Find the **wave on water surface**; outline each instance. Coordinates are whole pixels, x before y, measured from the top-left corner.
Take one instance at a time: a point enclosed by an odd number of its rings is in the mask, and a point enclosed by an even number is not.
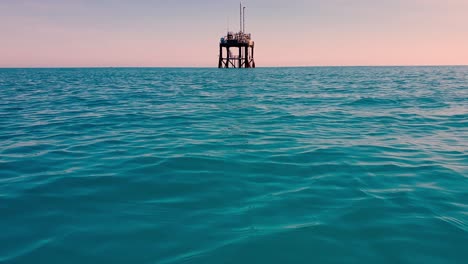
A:
[[[272,68],[241,71],[208,69],[0,69],[0,246],[0,262],[5,263],[291,263],[341,263],[345,262],[392,263],[466,263],[468,239],[468,67],[325,67],[321,68]]]

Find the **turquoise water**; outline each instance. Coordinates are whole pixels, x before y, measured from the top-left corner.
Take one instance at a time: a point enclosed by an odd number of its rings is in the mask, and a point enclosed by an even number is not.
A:
[[[185,69],[0,69],[0,263],[371,263],[468,263],[468,67],[340,67],[334,68],[290,68],[243,70]]]

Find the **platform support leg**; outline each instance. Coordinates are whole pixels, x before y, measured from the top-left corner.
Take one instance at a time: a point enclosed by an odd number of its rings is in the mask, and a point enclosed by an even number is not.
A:
[[[223,64],[222,66],[223,62],[223,49],[221,45],[220,44],[219,53],[219,59],[218,68],[222,68]]]

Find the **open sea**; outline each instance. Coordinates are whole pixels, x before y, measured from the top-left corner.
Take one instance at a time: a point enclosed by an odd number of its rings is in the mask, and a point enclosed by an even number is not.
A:
[[[302,68],[261,68],[246,70],[143,68],[46,69],[0,69],[0,263],[132,263],[153,264],[195,263],[199,264],[318,263],[468,263],[468,67],[308,67]]]

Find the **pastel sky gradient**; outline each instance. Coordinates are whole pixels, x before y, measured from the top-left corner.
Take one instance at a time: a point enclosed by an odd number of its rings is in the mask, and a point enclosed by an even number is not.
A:
[[[218,39],[226,33],[228,16],[231,30],[239,30],[238,0],[4,0],[0,0],[0,67],[49,67],[166,66],[200,66],[217,67]],[[256,44],[256,66],[401,65],[468,65],[468,0],[244,0],[246,7],[246,30],[252,34]]]

